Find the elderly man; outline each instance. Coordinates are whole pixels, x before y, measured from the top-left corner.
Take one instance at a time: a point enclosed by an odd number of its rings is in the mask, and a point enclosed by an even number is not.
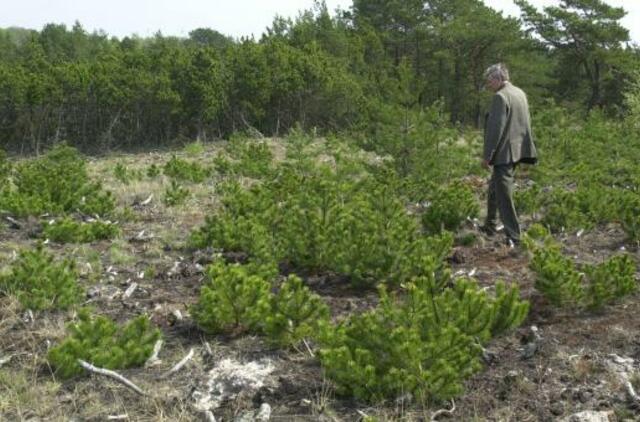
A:
[[[487,213],[485,224],[481,229],[489,235],[496,234],[497,210],[504,226],[508,244],[512,245],[520,243],[520,228],[513,200],[514,171],[518,163],[536,164],[537,154],[532,135],[527,97],[523,91],[510,83],[508,70],[504,64],[494,64],[485,71],[486,87],[494,93],[490,110],[486,118],[482,164],[485,169],[493,168],[488,190]]]

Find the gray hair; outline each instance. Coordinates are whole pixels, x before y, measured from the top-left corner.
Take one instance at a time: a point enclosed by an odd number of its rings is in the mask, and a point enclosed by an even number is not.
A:
[[[485,71],[484,75],[487,80],[497,80],[503,82],[509,81],[509,71],[504,63],[499,63],[490,66]]]

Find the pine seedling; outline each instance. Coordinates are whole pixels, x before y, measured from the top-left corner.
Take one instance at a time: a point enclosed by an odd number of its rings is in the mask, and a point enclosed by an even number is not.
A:
[[[491,335],[494,337],[502,334],[521,325],[524,321],[528,314],[529,308],[529,302],[520,300],[520,294],[518,286],[513,283],[508,289],[504,282],[498,281],[496,287],[495,298],[493,304],[494,311],[493,314],[493,319],[491,327]]]
[[[272,304],[270,312],[266,317],[264,330],[266,335],[274,342],[281,345],[294,345],[304,338],[314,335],[319,323],[328,319],[329,313],[328,307],[318,295],[312,293],[299,277],[291,274],[282,284],[277,294],[272,297]]]
[[[89,243],[98,240],[111,239],[116,237],[120,232],[118,226],[109,222],[99,221],[94,221],[89,223],[77,222],[67,216],[50,224],[45,224],[43,228],[43,236],[53,241],[63,243]]]
[[[142,365],[150,356],[157,340],[161,338],[160,330],[152,328],[149,318],[144,315],[139,316],[123,325],[118,325],[106,317],[100,316],[94,316],[86,309],[82,309],[79,313],[77,322],[71,323],[66,327],[70,334],[59,345],[52,348],[48,354],[48,359],[58,376],[62,378],[68,378],[81,374],[83,370],[77,359],[81,359],[101,368],[112,369],[123,369]]]
[[[260,332],[264,321],[264,316],[268,314],[271,308],[270,292],[271,284],[263,275],[268,274],[273,274],[273,270],[267,267],[249,267],[236,264],[227,265],[222,263],[215,263],[207,268],[207,282],[201,289],[199,300],[192,308],[192,314],[198,326],[206,332],[214,334],[231,331],[246,330],[253,332]]]
[[[588,301],[587,306],[592,309],[600,309],[606,304],[615,300],[631,294],[637,290],[637,282],[635,278],[636,267],[631,258],[627,255],[620,255],[613,257],[601,264],[592,266],[588,266],[585,270],[587,274],[589,281],[586,298]]]
[[[585,293],[583,288],[584,278],[584,274],[577,271],[573,262],[569,259],[564,257],[558,247],[553,245],[537,248],[534,252],[530,267],[536,274],[535,287],[553,304],[557,306],[580,306],[583,302]]]
[[[186,188],[182,187],[176,180],[171,180],[171,184],[165,191],[163,202],[168,206],[176,206],[184,203],[189,196],[191,192]]]
[[[77,303],[82,296],[82,291],[77,282],[78,276],[74,261],[67,259],[56,263],[53,256],[45,251],[41,243],[35,249],[21,251],[16,261],[12,266],[10,272],[0,278],[0,287],[5,291],[11,294],[15,294],[24,308],[34,310],[67,309]]]

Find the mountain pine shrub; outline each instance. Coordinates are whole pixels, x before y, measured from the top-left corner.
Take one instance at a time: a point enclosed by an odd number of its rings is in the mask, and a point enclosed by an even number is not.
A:
[[[77,282],[78,275],[74,262],[68,258],[58,262],[54,262],[54,257],[46,251],[40,243],[35,249],[21,251],[17,259],[12,265],[9,273],[0,278],[0,288],[10,294],[15,294],[24,308],[34,310],[66,309],[74,305],[81,299],[83,292]]]
[[[638,193],[626,191],[617,198],[617,218],[626,234],[629,240],[636,243],[640,242],[640,196]]]
[[[637,290],[638,284],[635,278],[636,266],[632,259],[627,255],[621,255],[613,257],[598,265],[588,265],[585,270],[589,282],[586,288],[586,306],[592,309],[599,309],[609,303],[633,293]]]
[[[123,369],[142,365],[150,357],[154,345],[161,336],[160,330],[152,327],[149,318],[144,315],[139,316],[122,325],[118,325],[108,318],[101,316],[94,316],[86,309],[82,309],[78,315],[78,321],[68,324],[67,328],[69,335],[58,345],[49,350],[48,359],[57,376],[66,379],[80,374],[84,371],[78,363],[79,358],[101,368],[112,369]]]
[[[100,240],[111,239],[117,237],[120,232],[118,226],[110,222],[97,220],[92,222],[77,222],[68,216],[43,226],[43,237],[59,243],[88,243]]]
[[[64,145],[57,145],[43,156],[35,159],[27,160],[18,164],[12,173],[12,186],[4,191],[0,198],[0,207],[20,216],[33,215],[38,215],[46,212],[59,214],[78,210],[86,214],[106,216],[115,208],[115,202],[110,192],[103,191],[100,184],[91,182],[86,171],[84,160],[75,149]]]
[[[272,266],[247,265],[216,263],[209,266],[207,270],[207,283],[202,286],[198,302],[191,308],[191,313],[199,327],[209,333],[215,334],[228,331],[247,330],[251,332],[259,332],[265,316],[269,314],[271,303],[270,291],[271,287],[270,281],[275,277],[276,271]]]
[[[281,168],[276,178],[244,189],[236,182],[225,183],[218,187],[221,197],[222,207],[214,214],[208,217],[204,225],[190,236],[190,245],[197,248],[212,247],[232,251],[242,251],[264,262],[286,262],[296,268],[317,271],[329,270],[349,276],[355,285],[370,285],[382,281],[401,282],[416,274],[412,273],[423,254],[446,256],[451,246],[451,236],[445,234],[427,239],[421,234],[419,224],[415,217],[408,214],[402,201],[392,188],[368,179],[355,182],[340,178],[328,168],[316,168],[312,166],[304,169],[289,167]]]
[[[540,225],[534,225],[523,238],[523,242],[533,255],[529,266],[536,274],[535,286],[554,306],[596,309],[600,309],[605,305],[630,294],[637,290],[637,282],[635,278],[636,264],[628,255],[621,255],[612,257],[600,264],[586,264],[578,266],[569,258],[563,256],[559,246]],[[533,238],[538,235],[538,239]]]
[[[558,245],[548,245],[534,249],[530,267],[536,274],[535,286],[553,305],[575,307],[580,306],[584,299],[584,292],[583,288],[584,280],[584,274],[577,270],[572,260],[563,255]]]
[[[146,174],[148,178],[153,179],[159,176],[162,172],[161,168],[157,164],[153,163],[147,167]]]
[[[192,162],[179,158],[174,155],[164,166],[163,172],[166,176],[181,181],[187,181],[195,183],[203,183],[211,174],[211,169],[205,167],[196,162]]]
[[[409,392],[420,399],[447,399],[461,394],[463,381],[480,368],[481,342],[489,341],[491,336],[521,324],[527,314],[528,304],[512,298],[517,297],[517,289],[500,287],[497,291],[498,297],[492,298],[472,280],[461,279],[452,283],[446,274],[438,278],[433,270],[430,275],[419,277],[406,284],[406,297],[390,296],[383,287],[380,291],[380,303],[376,308],[363,314],[352,316],[335,326],[324,321],[320,333],[320,359],[327,376],[335,382],[339,393],[370,401],[390,400]]]
[[[232,138],[227,149],[231,158],[236,160],[232,165],[234,173],[248,177],[257,178],[261,178],[268,174],[272,169],[273,154],[267,143],[263,141],[256,141],[248,139]],[[222,164],[219,160],[216,165],[220,166]]]
[[[190,190],[181,186],[179,182],[174,179],[172,179],[169,186],[165,189],[163,200],[166,206],[177,206],[183,204],[190,195]]]
[[[311,292],[309,288],[305,286],[300,278],[291,274],[282,284],[277,294],[272,296],[272,305],[270,310],[264,317],[264,333],[274,342],[281,345],[294,345],[300,342],[303,338],[314,337],[321,322],[329,319],[329,308],[321,297]]]
[[[425,229],[428,233],[439,233],[444,230],[453,232],[457,231],[464,221],[468,218],[472,218],[477,217],[479,210],[479,206],[470,188],[459,183],[445,187],[436,189],[432,197],[429,205],[422,215],[422,222]]]

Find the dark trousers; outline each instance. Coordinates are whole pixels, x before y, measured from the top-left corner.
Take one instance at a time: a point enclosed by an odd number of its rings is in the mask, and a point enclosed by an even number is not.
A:
[[[494,165],[491,178],[489,182],[488,192],[486,227],[495,228],[497,223],[497,214],[498,210],[507,236],[516,241],[520,241],[520,228],[513,200],[513,194],[515,165],[511,164],[507,165]]]

